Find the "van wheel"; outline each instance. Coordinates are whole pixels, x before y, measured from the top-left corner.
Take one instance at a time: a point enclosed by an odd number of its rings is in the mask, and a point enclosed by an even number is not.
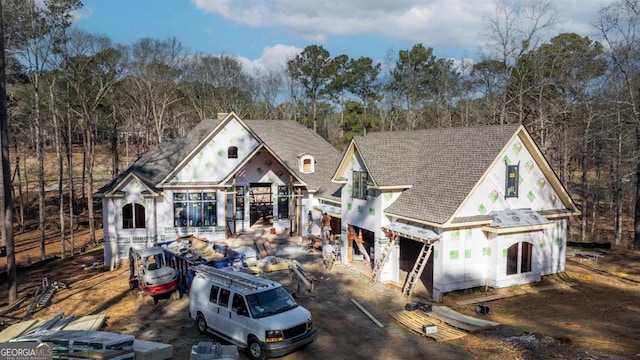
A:
[[[198,331],[202,334],[207,334],[207,325],[206,321],[204,317],[201,313],[198,313],[196,320],[196,324]]]
[[[258,339],[254,337],[252,337],[249,341],[248,348],[251,359],[256,360],[264,360],[266,357],[265,353]]]

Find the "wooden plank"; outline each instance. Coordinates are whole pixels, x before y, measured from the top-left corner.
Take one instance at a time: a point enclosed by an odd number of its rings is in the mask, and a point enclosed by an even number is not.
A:
[[[352,304],[353,303],[366,315],[377,325],[381,328],[385,326],[379,321],[368,311],[360,304],[355,300],[353,299],[351,299]]]
[[[33,320],[28,320],[17,323],[10,326],[3,330],[0,334],[0,342],[7,342],[10,340],[18,337],[29,330],[31,328],[39,321],[35,320],[31,319]]]
[[[402,325],[419,334],[433,339],[438,342],[448,341],[464,337],[466,333],[450,326],[440,321],[430,317],[423,312],[418,310],[414,311],[405,311],[390,313],[388,314]],[[426,333],[421,330],[424,325],[431,326],[436,326],[438,332],[432,333]]]
[[[451,319],[474,326],[482,328],[483,327],[492,327],[500,325],[500,323],[478,318],[477,318],[462,314],[453,310],[446,306],[432,306],[432,311],[439,314]]]
[[[98,314],[96,315],[89,315],[83,316],[77,319],[72,321],[63,328],[65,330],[100,330],[106,322],[106,316]]]

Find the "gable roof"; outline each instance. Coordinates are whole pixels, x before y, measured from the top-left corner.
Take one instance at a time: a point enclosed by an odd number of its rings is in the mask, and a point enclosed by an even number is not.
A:
[[[445,128],[403,131],[381,132],[354,138],[349,146],[361,155],[373,186],[382,187],[405,186],[406,189],[395,202],[385,209],[386,213],[430,223],[443,224],[451,218],[500,153],[513,137],[517,136],[517,131],[524,128],[517,124],[482,126],[459,128]]]
[[[328,198],[339,199],[339,187],[335,184],[331,183],[330,179],[340,159],[340,153],[329,143],[310,129],[295,121],[283,120],[242,120],[232,113],[223,120],[203,120],[183,138],[167,140],[159,144],[156,148],[145,153],[128,168],[107,184],[98,190],[97,195],[106,195],[116,190],[118,186],[129,174],[133,173],[153,191],[157,192],[161,186],[160,182],[167,178],[186,157],[204,144],[210,136],[222,123],[234,118],[247,125],[257,139],[293,173],[299,178],[305,181],[308,189]],[[303,174],[298,170],[297,156],[301,153],[313,153],[316,159],[315,172],[311,174]]]

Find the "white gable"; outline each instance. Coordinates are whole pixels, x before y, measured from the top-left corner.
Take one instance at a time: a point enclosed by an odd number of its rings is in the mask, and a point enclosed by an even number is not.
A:
[[[233,170],[241,163],[260,145],[256,139],[240,122],[233,118],[205,145],[192,157],[169,182],[170,184],[183,183],[216,183],[227,177],[229,173]],[[229,147],[237,147],[237,158],[228,158]]]
[[[516,137],[505,149],[487,175],[480,183],[457,214],[458,217],[481,215],[486,215],[493,211],[512,209],[528,208],[537,211],[557,209],[566,209],[558,194],[550,183],[558,180],[547,178],[541,168],[527,148],[523,143],[523,139]],[[518,197],[505,197],[506,167],[506,165],[519,165]]]

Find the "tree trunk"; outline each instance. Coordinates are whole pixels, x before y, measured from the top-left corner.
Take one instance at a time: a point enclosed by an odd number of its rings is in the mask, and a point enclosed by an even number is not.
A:
[[[65,259],[66,255],[65,242],[65,231],[66,233],[64,210],[64,193],[63,189],[64,181],[64,169],[61,139],[59,130],[57,114],[55,107],[55,98],[54,94],[55,78],[50,85],[49,90],[49,105],[51,113],[54,136],[54,142],[58,169],[57,194],[58,192],[59,212],[60,242],[61,248],[61,259]],[[72,218],[70,218],[70,226],[73,226]]]
[[[45,240],[46,212],[47,212],[45,200],[44,161],[43,147],[44,145],[42,131],[42,121],[40,115],[40,107],[39,84],[38,76],[37,73],[34,77],[34,107],[36,127],[36,154],[38,166],[37,172],[38,182],[39,217],[40,256],[42,261],[46,259]]]
[[[17,269],[16,271],[15,252],[13,233],[12,190],[10,167],[8,125],[6,86],[6,70],[4,40],[4,26],[2,12],[2,3],[0,3],[0,135],[2,171],[2,176],[0,180],[2,183],[2,191],[0,194],[0,210],[3,219],[1,229],[1,235],[6,247],[7,259],[8,299],[9,304],[15,302],[18,298]]]
[[[634,223],[634,240],[633,249],[640,249],[640,179],[640,161],[636,161],[636,193],[635,200]],[[640,118],[636,115],[635,133],[636,139],[636,154],[640,154]]]
[[[95,228],[93,202],[93,169],[95,154],[95,148],[93,142],[93,138],[90,123],[85,126],[86,136],[85,156],[87,168],[87,186],[86,191],[87,205],[87,209],[89,220],[89,239],[90,243],[97,245],[95,233]]]

